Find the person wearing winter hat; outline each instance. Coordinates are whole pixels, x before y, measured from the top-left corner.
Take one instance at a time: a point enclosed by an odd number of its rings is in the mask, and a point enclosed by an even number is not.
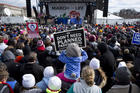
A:
[[[3,40],[4,39],[3,36],[0,36],[0,53],[1,55],[4,51],[4,50],[9,46],[5,44]]]
[[[15,60],[15,56],[14,53],[13,53],[9,50],[5,50],[7,51],[4,51],[2,55],[3,61],[4,62],[9,62],[10,60],[10,62]]]
[[[82,69],[81,78],[80,77],[79,81],[75,82],[69,89],[67,92],[68,93],[102,93],[102,92],[101,88],[96,85],[94,85],[94,81],[95,75],[94,71],[91,67],[87,66]]]
[[[123,67],[127,67],[126,63],[122,61],[123,62],[119,62],[118,68]]]
[[[101,67],[105,73],[107,77],[107,82],[106,86],[101,90],[104,92],[108,91],[111,87],[113,82],[112,81],[112,77],[115,70],[116,65],[116,61],[114,56],[112,52],[109,50],[108,45],[104,42],[102,42],[98,44],[98,48],[100,52],[101,55],[99,57]]]
[[[96,41],[96,36],[95,35],[91,35],[89,38],[89,43],[94,47],[92,48],[97,49],[98,43]]]
[[[23,50],[21,49],[17,49],[16,52],[17,56],[16,57],[15,62],[20,62],[23,57],[24,57],[23,52]]]
[[[37,63],[37,54],[35,52],[31,52],[28,57],[27,60],[28,58],[28,62],[22,65],[21,64],[20,71],[20,80],[24,74],[29,74],[29,73],[34,75],[36,80],[36,82],[38,82],[42,80],[43,76],[44,67],[38,64]]]
[[[95,85],[97,85],[101,88],[102,88],[106,85],[107,79],[105,72],[101,69],[100,65],[100,61],[96,58],[94,58],[90,61],[89,65],[95,72],[95,78],[94,79]]]
[[[44,72],[44,76],[42,80],[36,84],[37,87],[42,89],[44,92],[48,86],[48,82],[51,77],[54,76],[54,70],[52,66],[49,66],[45,68],[43,74]]]
[[[116,76],[115,80],[116,79],[115,85],[112,86],[110,90],[109,88],[109,91],[106,93],[139,93],[140,92],[140,88],[136,85],[131,82],[131,78],[132,74],[131,73],[127,67],[121,67],[117,68],[117,70],[115,72]]]
[[[62,82],[61,81],[59,77],[55,76],[54,76],[50,78],[48,82],[48,88],[46,89],[46,93],[60,93],[61,89]]]
[[[37,45],[37,50],[40,51],[44,51],[45,50],[45,46],[42,40],[38,40]]]
[[[42,91],[42,90],[36,87],[35,84],[35,77],[31,74],[25,74],[24,76],[23,74],[22,81],[22,87],[20,93],[41,93]]]
[[[86,61],[88,57],[87,53],[76,44],[75,43],[71,43],[71,45],[70,43],[66,49],[66,51],[62,51],[61,55],[59,56],[59,60],[64,63],[66,64],[66,68],[64,72],[63,74],[63,72],[58,74],[57,76],[59,77],[66,82],[72,83],[76,81],[80,76],[80,63],[85,61],[85,59]]]

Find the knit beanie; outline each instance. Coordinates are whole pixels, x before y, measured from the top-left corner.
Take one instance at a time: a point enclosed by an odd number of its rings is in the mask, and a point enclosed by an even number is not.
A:
[[[71,43],[71,45],[70,43],[66,49],[66,56],[71,57],[80,57],[81,55],[81,50],[79,46],[77,46],[79,45],[75,43]]]
[[[100,61],[98,59],[94,58],[90,61],[90,62],[89,66],[94,69],[99,69],[100,67]]]
[[[117,69],[115,73],[116,75],[116,79],[120,82],[129,82],[130,81],[131,73],[127,67],[121,67]]]
[[[3,60],[6,61],[11,60],[15,60],[15,55],[9,50],[8,50],[4,52],[3,55]]]
[[[24,88],[32,88],[35,84],[35,77],[31,74],[27,74],[23,75],[23,77],[22,84]]]
[[[44,75],[44,77],[49,78],[47,77],[52,77],[54,74],[54,70],[52,66],[49,66],[45,68],[43,73]]]
[[[89,38],[89,41],[92,42],[96,41],[96,36],[95,35],[91,35]]]
[[[19,56],[23,55],[23,50],[21,49],[17,49],[16,52],[17,55]]]
[[[57,90],[61,89],[62,82],[61,81],[59,77],[55,76],[54,76],[50,78],[48,82],[48,88],[52,90]]]
[[[42,51],[46,50],[45,49],[45,46],[42,40],[38,40],[37,45],[37,50]]]
[[[120,62],[118,66],[118,68],[123,67],[127,67],[126,63],[124,62]]]

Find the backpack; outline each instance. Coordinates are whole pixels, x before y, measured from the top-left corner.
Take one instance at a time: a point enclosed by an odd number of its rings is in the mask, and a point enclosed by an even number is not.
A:
[[[4,90],[8,88],[7,84],[6,86],[5,84],[0,91],[0,93],[4,93]]]

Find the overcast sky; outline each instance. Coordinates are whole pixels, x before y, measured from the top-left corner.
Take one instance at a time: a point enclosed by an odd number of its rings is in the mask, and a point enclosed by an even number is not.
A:
[[[115,12],[119,12],[119,10],[125,8],[126,9],[131,8],[136,10],[140,12],[140,0],[109,0],[109,12],[112,12],[110,13]],[[26,0],[0,0],[0,3],[5,3],[17,6],[23,6],[21,7],[26,6]],[[31,0],[32,7],[34,5],[36,5],[36,1],[39,1],[37,0]]]

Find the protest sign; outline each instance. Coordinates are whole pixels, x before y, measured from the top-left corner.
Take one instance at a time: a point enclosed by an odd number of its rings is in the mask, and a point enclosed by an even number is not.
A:
[[[38,23],[36,22],[27,23],[29,22],[26,23],[27,25],[28,37],[31,38],[38,38],[39,36]]]
[[[133,36],[132,40],[132,44],[140,45],[140,33],[134,33]]]
[[[85,34],[83,29],[78,29],[74,30],[61,32],[54,34],[55,47],[56,51],[65,50],[67,48],[68,44],[72,43],[76,43],[80,46],[78,47],[86,47],[86,41]]]

